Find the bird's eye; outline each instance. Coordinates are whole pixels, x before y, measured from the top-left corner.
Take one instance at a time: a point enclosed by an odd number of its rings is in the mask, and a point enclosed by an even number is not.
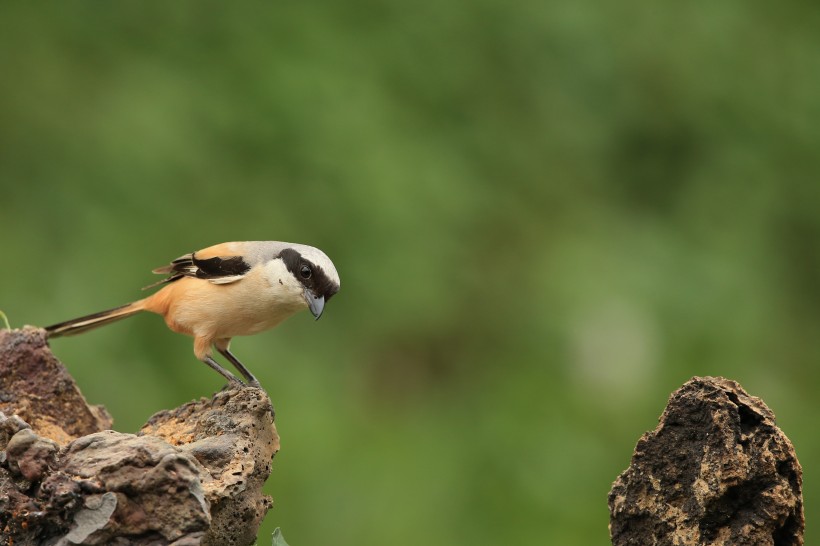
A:
[[[306,280],[310,278],[312,274],[311,268],[310,267],[306,265],[302,265],[300,271],[301,278]]]

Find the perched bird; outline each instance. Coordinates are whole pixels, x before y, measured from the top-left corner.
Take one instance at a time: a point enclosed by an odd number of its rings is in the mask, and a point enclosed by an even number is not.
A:
[[[167,325],[172,331],[193,336],[195,356],[232,382],[242,382],[213,359],[211,347],[215,347],[251,384],[258,385],[256,378],[229,350],[231,339],[236,336],[251,335],[274,327],[296,312],[308,308],[317,320],[322,314],[325,304],[340,289],[340,279],[332,262],[320,249],[305,245],[273,241],[251,241],[222,243],[179,257],[166,266],[155,269],[153,273],[169,275],[164,279],[145,288],[166,284],[163,288],[150,296],[123,306],[46,327],[49,338],[77,334],[130,316],[142,311],[149,311],[163,316]]]

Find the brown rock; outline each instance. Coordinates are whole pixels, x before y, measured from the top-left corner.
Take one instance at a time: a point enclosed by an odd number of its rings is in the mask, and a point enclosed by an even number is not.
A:
[[[203,545],[230,546],[237,544],[253,544],[260,522],[272,505],[271,498],[258,494],[271,471],[271,459],[279,449],[279,439],[273,426],[273,412],[269,398],[261,389],[248,387],[237,391],[223,391],[210,398],[191,402],[173,410],[158,413],[140,430],[140,434],[157,436],[178,447],[181,452],[191,455],[204,469],[202,485],[211,507],[211,531],[203,541]]]
[[[48,470],[56,464],[56,457],[59,447],[55,442],[49,439],[40,437],[29,428],[23,428],[13,435],[9,440],[5,450],[8,467],[11,472],[21,475],[25,479],[31,481],[40,480]]]
[[[675,546],[704,545],[795,546],[803,544],[802,471],[790,441],[776,426],[774,415],[759,398],[749,396],[736,382],[721,378],[695,377],[673,393],[656,429],[643,435],[636,447],[631,464],[615,481],[609,496],[611,538],[614,546],[638,545]]]
[[[65,368],[52,353],[46,342],[45,330],[30,327],[17,330],[0,330],[0,411],[8,415],[16,415],[35,429],[38,434],[62,444],[83,435],[111,428],[112,420],[104,407],[88,405],[73,379]]]
[[[270,400],[262,389],[249,387],[223,390],[217,394],[153,416],[137,435],[110,431],[111,421],[103,407],[88,407],[72,379],[48,349],[42,330],[30,328],[0,332],[0,412],[0,546],[85,544],[194,546],[199,545],[253,545],[260,522],[271,505],[271,500],[260,491],[271,470],[271,459],[279,448]]]

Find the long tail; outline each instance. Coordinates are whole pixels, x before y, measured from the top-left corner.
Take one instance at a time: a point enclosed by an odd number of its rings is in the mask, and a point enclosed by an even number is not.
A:
[[[129,304],[74,319],[46,327],[45,329],[49,338],[74,335],[126,318],[143,310],[144,306],[143,299]]]

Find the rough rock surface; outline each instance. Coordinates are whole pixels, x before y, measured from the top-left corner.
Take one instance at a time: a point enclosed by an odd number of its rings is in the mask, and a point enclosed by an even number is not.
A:
[[[271,459],[279,449],[279,438],[274,429],[271,402],[262,390],[248,387],[240,390],[223,391],[210,398],[188,403],[174,410],[160,412],[151,418],[138,434],[157,437],[178,448],[181,453],[189,454],[205,469],[201,481],[205,496],[209,502],[211,519],[210,532],[203,541],[203,545],[226,546],[254,543],[259,525],[272,504],[270,498],[259,494],[271,470]],[[231,541],[225,541],[231,535]]]
[[[28,327],[21,330],[0,330],[0,411],[8,415],[15,414],[30,425],[42,435],[62,444],[83,435],[111,428],[112,420],[103,406],[88,406],[73,379],[64,367],[51,352],[46,342],[45,331]]]
[[[656,429],[643,435],[636,447],[631,464],[615,481],[609,496],[611,538],[614,546],[638,545],[675,546],[704,545],[794,546],[803,544],[802,471],[790,441],[776,426],[774,415],[760,399],[749,395],[736,382],[721,378],[695,377],[673,393]]]
[[[272,503],[260,490],[270,472],[272,456],[280,449],[269,398],[260,388],[225,389],[209,399],[203,399],[154,415],[137,435],[110,431],[111,420],[103,408],[88,406],[68,373],[49,351],[43,330],[27,328],[0,332],[0,546],[90,544],[173,546],[214,545],[253,545],[259,524]]]

